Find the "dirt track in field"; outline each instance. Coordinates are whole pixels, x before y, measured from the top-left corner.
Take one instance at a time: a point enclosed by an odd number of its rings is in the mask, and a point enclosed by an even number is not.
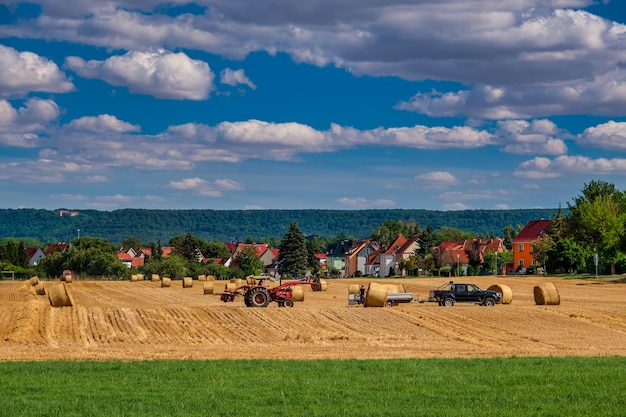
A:
[[[222,303],[217,295],[204,295],[202,282],[194,281],[193,288],[182,288],[182,281],[172,281],[171,287],[162,289],[159,282],[116,282],[76,280],[67,284],[74,302],[74,307],[51,307],[48,296],[36,295],[29,281],[0,281],[0,360],[103,360],[267,358],[291,359],[316,358],[398,358],[528,356],[589,356],[626,355],[626,283],[606,280],[567,280],[555,278],[523,277],[492,277],[464,279],[485,288],[495,283],[507,285],[513,290],[512,304],[483,307],[471,304],[458,304],[453,307],[440,307],[435,303],[411,303],[392,307],[376,308],[348,305],[348,284],[368,284],[366,279],[328,280],[328,291],[318,292],[306,291],[304,302],[297,302],[293,308],[279,308],[274,302],[267,308],[246,308],[241,296],[233,303]],[[374,281],[401,283],[419,299],[426,299],[429,290],[448,282],[447,278],[391,279]],[[534,303],[533,287],[545,281],[554,282],[560,294],[562,304],[555,306],[539,306]],[[47,287],[59,282],[43,281]]]

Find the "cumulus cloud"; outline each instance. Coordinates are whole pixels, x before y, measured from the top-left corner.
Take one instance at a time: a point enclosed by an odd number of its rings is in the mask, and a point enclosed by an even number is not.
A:
[[[608,150],[612,150],[621,151],[626,150],[626,122],[621,122],[609,121],[609,122],[585,129],[577,138],[577,142],[584,146],[596,147]]]
[[[205,197],[222,197],[225,191],[236,191],[245,189],[243,185],[236,181],[228,179],[218,179],[214,181],[208,181],[201,178],[195,177],[193,178],[186,178],[179,181],[170,181],[168,186],[173,189],[183,191],[189,191],[197,195]]]
[[[506,144],[503,150],[507,152],[521,154],[538,154],[559,155],[566,154],[568,149],[564,141],[556,136],[562,134],[553,122],[545,119],[541,120],[526,121],[524,120],[508,120],[498,122],[498,129],[497,134]]]
[[[564,176],[585,175],[593,174],[594,175],[612,174],[619,175],[626,175],[626,159],[620,158],[611,158],[613,159],[601,158],[594,159],[584,156],[572,156],[564,155],[552,159],[541,157],[537,157],[519,164],[515,170],[513,175],[520,178],[531,179],[542,179],[559,178]]]
[[[245,74],[243,69],[235,70],[229,69],[231,68],[226,68],[220,72],[220,83],[232,86],[242,85],[246,85],[255,91],[256,86]]]
[[[8,146],[17,147],[30,148],[42,145],[40,134],[51,128],[51,124],[59,118],[61,112],[55,101],[36,98],[27,99],[22,108],[16,109],[7,100],[0,100],[0,144]]]
[[[31,92],[65,93],[70,92],[75,90],[74,85],[65,75],[54,62],[29,51],[20,52],[13,48],[0,45],[0,98],[19,97],[24,96]]]
[[[186,54],[169,52],[161,49],[153,52],[144,52],[132,51],[120,56],[113,56],[103,61],[93,60],[87,61],[75,56],[66,58],[65,66],[82,77],[101,79],[112,85],[128,87],[131,92],[150,95],[158,98],[184,100],[206,100],[214,88],[213,81],[214,75],[206,62],[189,58]]]
[[[69,127],[74,129],[100,133],[113,132],[121,133],[132,132],[136,132],[140,131],[140,126],[121,121],[114,116],[106,114],[93,117],[89,116],[79,118],[72,121],[68,124]]]
[[[420,183],[428,186],[439,187],[453,185],[458,183],[458,179],[453,175],[446,171],[434,171],[432,172],[424,173],[416,176],[415,179]]]
[[[342,206],[348,207],[356,209],[376,207],[391,207],[395,205],[395,201],[388,199],[379,199],[369,200],[361,197],[353,198],[344,197],[337,200],[338,203]]]

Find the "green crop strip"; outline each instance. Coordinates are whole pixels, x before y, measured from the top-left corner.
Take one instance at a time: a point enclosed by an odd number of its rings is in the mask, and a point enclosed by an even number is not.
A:
[[[388,360],[313,360],[309,361],[251,360],[99,362],[92,361],[0,362],[0,416],[150,416],[434,416],[623,416],[626,387],[626,357],[599,357],[587,358],[569,357],[562,358],[426,359]]]

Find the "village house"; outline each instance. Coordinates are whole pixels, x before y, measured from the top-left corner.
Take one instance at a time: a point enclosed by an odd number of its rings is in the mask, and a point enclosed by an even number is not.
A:
[[[543,219],[529,221],[512,241],[513,245],[513,263],[516,269],[517,270],[521,270],[532,265],[536,265],[536,260],[533,254],[533,243],[542,238],[544,234],[550,225],[551,221]]]

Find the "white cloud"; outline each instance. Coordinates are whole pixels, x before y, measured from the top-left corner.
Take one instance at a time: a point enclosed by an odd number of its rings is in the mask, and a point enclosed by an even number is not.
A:
[[[114,116],[105,114],[94,117],[86,116],[72,121],[67,125],[70,127],[79,130],[84,130],[99,133],[115,132],[119,133],[134,132],[140,131],[140,126],[121,121]]]
[[[144,52],[132,51],[120,56],[113,56],[104,61],[91,60],[86,61],[79,57],[66,57],[66,66],[82,77],[102,79],[112,85],[128,87],[131,92],[150,95],[159,98],[185,100],[206,100],[214,88],[213,81],[214,75],[206,62],[192,59],[182,52],[174,53],[162,50],[151,52]]]
[[[26,101],[23,107],[16,109],[6,100],[0,100],[0,144],[15,147],[32,148],[42,144],[39,134],[50,128],[51,122],[57,121],[61,113],[55,101],[36,98],[31,98]]]
[[[228,179],[218,179],[212,182],[196,177],[192,178],[186,178],[180,181],[169,181],[169,187],[177,190],[190,191],[194,194],[206,197],[221,197],[225,191],[236,191],[246,189],[243,185],[236,181]]]
[[[611,159],[603,158],[594,159],[584,156],[568,156],[564,155],[553,159],[537,157],[519,164],[513,175],[520,178],[535,179],[544,179],[557,178],[565,176],[584,175],[592,174],[595,175],[610,174],[619,175],[626,175],[626,159],[620,158],[615,158]]]
[[[419,181],[420,183],[425,185],[437,187],[453,185],[458,183],[458,179],[453,175],[446,171],[432,171],[434,172],[424,173],[416,176],[415,179]]]
[[[0,97],[19,97],[24,96],[31,92],[66,93],[73,91],[75,88],[71,81],[63,74],[55,63],[32,52],[19,52],[13,48],[0,45]]]
[[[626,122],[621,122],[609,121],[609,122],[585,129],[585,131],[578,136],[577,142],[584,146],[596,147],[608,150],[612,150],[621,151],[626,150]]]
[[[246,85],[255,91],[256,86],[245,74],[243,69],[235,70],[229,69],[231,68],[226,68],[220,72],[220,83],[225,84],[232,86],[242,85]]]
[[[501,137],[506,144],[503,150],[507,152],[521,154],[538,154],[559,155],[566,154],[568,149],[563,139],[554,136],[562,134],[553,122],[545,120],[539,120],[528,121],[522,120],[508,120],[498,122],[497,134]]]
[[[358,209],[376,207],[390,207],[395,206],[395,201],[388,199],[379,199],[369,200],[361,197],[353,198],[344,197],[338,199],[336,202],[342,206]]]

